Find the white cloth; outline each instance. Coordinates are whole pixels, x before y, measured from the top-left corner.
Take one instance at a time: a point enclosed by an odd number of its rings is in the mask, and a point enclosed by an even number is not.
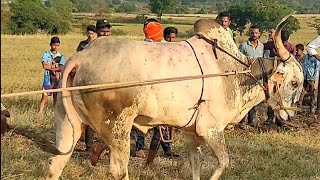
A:
[[[306,48],[309,55],[314,55],[318,54],[316,49],[320,47],[320,35],[318,35],[318,37],[314,40],[308,44],[307,48]]]

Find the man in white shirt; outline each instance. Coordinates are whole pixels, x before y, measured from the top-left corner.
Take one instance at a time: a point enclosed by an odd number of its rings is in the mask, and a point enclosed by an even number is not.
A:
[[[315,39],[311,42],[309,43],[307,47],[307,51],[309,55],[313,55],[315,57],[320,61],[320,53],[319,55],[316,49],[320,47],[320,35],[318,35],[316,39]]]

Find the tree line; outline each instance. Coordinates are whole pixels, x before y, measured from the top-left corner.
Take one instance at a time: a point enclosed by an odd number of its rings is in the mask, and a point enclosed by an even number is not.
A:
[[[77,12],[93,12],[97,15],[106,14],[114,12],[129,12],[141,14],[154,13],[161,19],[162,14],[169,13],[175,14],[198,13],[216,13],[225,12],[230,14],[233,18],[232,29],[242,32],[245,26],[252,24],[259,26],[264,30],[275,26],[285,15],[304,7],[312,8],[319,12],[320,2],[316,0],[309,0],[307,3],[299,0],[293,0],[289,1],[285,0],[213,0],[137,0],[133,1],[115,0],[24,0],[2,1],[1,12],[1,33],[12,34],[32,34],[36,33],[63,34],[72,30],[72,23],[73,18],[72,13]],[[297,31],[300,27],[299,22],[296,18],[291,18],[287,31],[292,32]],[[313,26],[319,29],[319,19]]]

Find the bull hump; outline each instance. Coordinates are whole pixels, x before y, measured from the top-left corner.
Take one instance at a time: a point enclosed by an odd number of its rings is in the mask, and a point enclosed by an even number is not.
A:
[[[203,33],[207,34],[210,30],[210,29],[214,28],[218,28],[221,26],[212,20],[202,19],[200,19],[196,21],[194,25],[194,29],[195,33]]]

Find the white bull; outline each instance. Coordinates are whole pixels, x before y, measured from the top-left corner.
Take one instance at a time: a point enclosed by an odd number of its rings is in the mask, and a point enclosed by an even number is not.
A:
[[[65,91],[60,95],[54,118],[56,127],[56,148],[61,152],[66,152],[52,158],[46,179],[58,179],[64,167],[70,158],[76,143],[81,136],[81,126],[90,125],[107,144],[110,151],[110,172],[114,179],[129,179],[128,172],[130,137],[130,131],[133,125],[144,132],[153,127],[161,125],[173,126],[182,129],[189,146],[189,152],[193,173],[193,179],[200,179],[200,167],[198,146],[203,145],[208,146],[218,160],[218,166],[210,179],[218,179],[223,173],[229,162],[223,131],[227,124],[239,122],[251,108],[264,100],[266,96],[262,87],[251,76],[243,75],[234,76],[200,79],[111,90],[106,91],[102,89],[74,91]],[[186,42],[172,43],[150,43],[106,37],[99,38],[83,51],[73,56],[66,64],[62,78],[62,87],[80,86],[98,84],[140,81],[164,78],[198,75],[213,73],[220,73],[233,70],[243,70],[247,68],[226,53],[216,48],[218,60],[214,55],[212,45],[195,35]],[[284,47],[280,39],[279,34],[286,22],[287,16],[277,28],[276,35],[276,44],[280,56],[283,61],[275,68],[273,61],[265,61],[265,70],[269,77],[269,84],[270,104],[282,118],[286,119],[292,112],[284,107],[291,107],[298,99],[302,88],[303,76],[301,67],[294,58]],[[237,47],[230,36],[220,25],[208,20],[198,20],[194,27],[196,32],[211,40],[216,39],[219,47],[225,50],[244,63],[248,63],[248,59],[238,51]],[[258,63],[253,63],[251,69],[254,76],[260,80],[262,72]],[[75,73],[71,70],[75,69]]]

